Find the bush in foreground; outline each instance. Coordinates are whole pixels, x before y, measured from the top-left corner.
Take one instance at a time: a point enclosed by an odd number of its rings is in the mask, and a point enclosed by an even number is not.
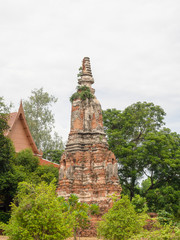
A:
[[[5,234],[10,237],[9,240],[35,240],[33,239],[40,240],[42,239],[47,240],[62,240],[68,238],[72,233],[72,217],[65,211],[64,206],[64,198],[57,198],[55,190],[56,186],[52,183],[49,185],[43,182],[37,186],[24,182],[19,184],[18,194],[15,201],[12,205],[12,213],[11,218],[8,225],[4,224],[1,224],[1,227],[5,230]]]
[[[115,202],[114,201],[113,207],[101,218],[103,219],[99,224],[98,229],[98,233],[99,237],[103,237],[104,239],[117,240],[121,239],[122,240],[130,238],[132,235],[140,233],[145,222],[146,221],[142,220],[140,216],[135,212],[134,208],[130,202],[129,198],[127,196],[123,196],[123,198]]]

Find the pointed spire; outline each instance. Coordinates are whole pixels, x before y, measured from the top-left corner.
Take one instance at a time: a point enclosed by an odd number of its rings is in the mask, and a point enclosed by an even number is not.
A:
[[[82,76],[91,76],[92,77],[91,67],[90,62],[90,58],[88,57],[84,57],[83,61],[82,62]]]
[[[81,77],[78,81],[79,84],[81,85],[85,85],[91,87],[91,83],[92,84],[94,83],[94,79],[93,79],[91,70],[90,59],[89,57],[84,57],[82,63],[82,73]]]

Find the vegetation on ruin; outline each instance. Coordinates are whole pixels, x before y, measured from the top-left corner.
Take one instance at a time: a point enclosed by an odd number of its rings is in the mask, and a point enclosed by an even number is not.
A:
[[[89,87],[84,85],[85,86],[77,86],[77,92],[76,92],[70,97],[70,101],[73,102],[75,100],[79,99],[83,100],[90,99],[94,98],[94,96],[91,92]]]
[[[83,70],[81,65],[79,68],[79,71],[77,75],[77,79],[80,80],[83,72],[81,71]]]

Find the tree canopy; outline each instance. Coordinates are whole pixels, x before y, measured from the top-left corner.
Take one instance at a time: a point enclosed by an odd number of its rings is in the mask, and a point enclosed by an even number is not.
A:
[[[180,135],[167,128],[163,128],[165,112],[160,106],[155,106],[153,103],[139,102],[128,107],[123,111],[112,109],[108,109],[103,112],[104,125],[107,135],[110,148],[115,154],[118,160],[119,166],[119,175],[123,190],[123,192],[129,195],[131,200],[137,192],[141,194],[141,195],[146,197],[150,211],[158,211],[169,207],[169,211],[178,216],[178,199],[180,194],[179,189],[180,184],[179,180],[180,158]],[[139,182],[142,178],[147,178],[145,179],[140,189]]]
[[[110,148],[115,154],[118,159],[119,165],[119,174],[121,183],[126,190],[130,193],[130,197],[132,198],[136,192],[136,186],[139,180],[144,173],[144,160],[141,155],[141,146],[145,138],[149,132],[156,132],[164,123],[163,118],[164,120],[165,112],[160,106],[156,106],[152,103],[142,102],[138,102],[128,107],[123,111],[118,110],[114,109],[108,109],[103,112],[103,117],[105,129],[107,135]]]
[[[54,116],[51,109],[49,109],[53,106],[51,105],[57,102],[57,98],[47,92],[44,91],[43,88],[39,88],[41,89],[36,89],[32,90],[32,94],[29,98],[28,100],[24,101],[23,106],[24,104],[24,109],[27,122],[34,140],[38,148],[42,150],[42,151],[53,150],[61,150],[65,147],[63,145],[62,138],[55,132],[53,137],[52,135],[52,131],[54,128],[54,122],[55,124]]]

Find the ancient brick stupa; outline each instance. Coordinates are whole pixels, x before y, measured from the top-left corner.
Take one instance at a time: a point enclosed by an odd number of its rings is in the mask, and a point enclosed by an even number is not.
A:
[[[76,194],[82,202],[93,203],[97,203],[100,207],[102,213],[108,210],[110,206],[110,199],[108,196],[114,193],[120,194],[121,190],[119,183],[118,176],[117,162],[113,153],[108,149],[108,145],[103,127],[102,112],[101,106],[94,94],[94,90],[91,86],[94,82],[91,71],[90,60],[86,56],[83,60],[81,77],[78,81],[79,86],[77,92],[72,97],[71,127],[65,151],[62,156],[60,163],[59,178],[59,182],[57,190],[58,195],[68,198],[71,193]]]

